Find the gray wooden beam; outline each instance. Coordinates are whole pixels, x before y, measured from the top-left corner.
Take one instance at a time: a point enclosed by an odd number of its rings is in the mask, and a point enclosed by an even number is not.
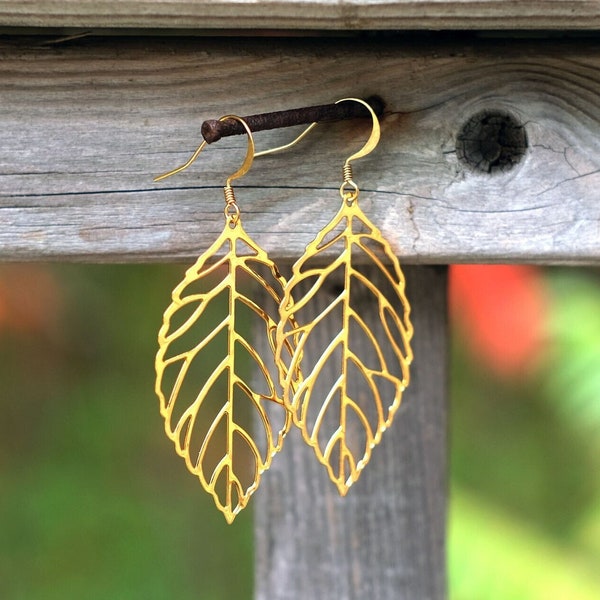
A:
[[[92,1],[70,0],[38,0],[31,2],[8,0],[0,4],[0,25],[35,27],[121,28],[248,29],[311,29],[334,30],[391,29],[597,29],[600,25],[600,5],[594,0],[554,0],[550,2],[538,0],[523,0],[508,2],[504,0],[397,0],[262,0],[182,0],[157,2],[150,0],[96,0]]]
[[[355,178],[362,189],[361,205],[406,263],[489,262],[596,263],[600,262],[600,42],[434,42],[250,39],[125,39],[77,40],[65,45],[46,45],[39,39],[0,41],[0,259],[114,261],[192,260],[222,231],[223,181],[241,162],[245,149],[244,137],[227,138],[206,149],[192,169],[157,185],[151,177],[182,163],[199,142],[201,121],[228,113],[246,114],[330,102],[342,97],[378,94],[387,102],[380,146],[368,157],[355,163]],[[247,231],[276,259],[294,260],[338,208],[342,161],[368,137],[368,123],[356,121],[322,126],[293,151],[257,160],[251,172],[238,183],[238,198]],[[514,169],[494,174],[474,172],[459,159],[455,143],[464,123],[479,112],[508,110],[528,134],[528,149]],[[256,134],[259,150],[290,139],[296,132],[282,131]]]
[[[405,270],[408,294],[413,307],[411,315],[415,330],[413,345],[415,359],[411,369],[412,383],[404,394],[401,408],[361,476],[343,499],[294,427],[286,439],[282,452],[276,456],[253,499],[255,515],[255,584],[257,600],[294,600],[314,598],[321,600],[442,600],[445,596],[445,530],[447,487],[446,395],[447,389],[446,270],[442,267],[413,267]],[[331,300],[327,290],[323,290],[315,315]],[[363,314],[369,319],[377,319],[375,306],[365,305]],[[325,337],[337,332],[322,330]]]

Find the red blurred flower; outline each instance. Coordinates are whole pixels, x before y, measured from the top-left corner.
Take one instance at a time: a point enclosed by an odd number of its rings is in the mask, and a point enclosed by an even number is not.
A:
[[[62,307],[62,296],[59,286],[51,272],[42,266],[30,265],[7,265],[0,268],[0,334],[3,330],[21,334],[32,334],[47,333],[53,331],[57,325],[58,316]]]
[[[527,373],[537,364],[544,342],[544,328],[548,312],[549,300],[541,271],[538,267],[519,265],[453,265],[450,271],[450,306],[452,319],[457,325],[472,353],[498,375],[508,377]]]

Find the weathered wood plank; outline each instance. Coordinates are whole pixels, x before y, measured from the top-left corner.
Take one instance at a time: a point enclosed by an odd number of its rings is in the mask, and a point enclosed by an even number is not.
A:
[[[446,356],[447,350],[445,269],[441,267],[413,267],[406,270],[407,289],[413,308],[415,362],[412,367],[412,383],[404,394],[403,403],[392,425],[376,448],[364,472],[345,498],[341,498],[312,451],[293,428],[255,496],[255,585],[257,600],[293,600],[315,598],[322,600],[416,600],[442,600],[445,596],[446,441]],[[324,289],[316,314],[332,300]],[[323,331],[322,346],[337,331]],[[364,315],[377,310],[366,303]]]
[[[0,254],[2,260],[58,259],[111,261],[188,260],[207,247],[222,228],[222,187],[225,177],[239,166],[245,149],[245,138],[228,138],[207,149],[192,169],[158,185],[150,177],[182,163],[199,141],[200,121],[230,112],[246,114],[329,102],[345,96],[379,94],[387,103],[380,144],[373,154],[355,164],[355,178],[363,190],[360,203],[405,262],[426,263],[500,261],[597,263],[600,259],[600,44],[596,42],[424,42],[320,40],[210,39],[115,40],[83,40],[62,46],[44,46],[42,41],[4,41],[0,46]],[[295,259],[338,208],[341,163],[368,135],[368,123],[325,124],[293,151],[259,160],[237,188],[247,230],[274,256],[281,259]],[[472,172],[457,159],[455,139],[463,123],[482,109],[510,111],[524,126],[530,143],[523,160],[509,172],[491,175]],[[259,149],[291,139],[292,131],[257,133]]]
[[[524,0],[397,0],[393,2],[386,0],[177,0],[157,2],[149,0],[39,0],[32,2],[9,0],[0,4],[0,25],[36,27],[128,28],[239,29],[319,29],[324,30],[471,29],[597,29],[600,25],[600,3],[595,0]]]

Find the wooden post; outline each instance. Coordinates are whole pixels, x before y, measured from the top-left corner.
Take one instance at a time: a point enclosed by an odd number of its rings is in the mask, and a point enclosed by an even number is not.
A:
[[[442,267],[412,267],[406,269],[407,291],[413,306],[412,318],[414,324],[412,382],[392,426],[385,434],[361,477],[345,498],[341,498],[311,449],[304,444],[298,432],[292,428],[283,450],[264,477],[255,498],[255,596],[257,600],[343,599],[442,600],[445,595],[446,436],[446,362],[447,342],[446,319],[446,269]]]

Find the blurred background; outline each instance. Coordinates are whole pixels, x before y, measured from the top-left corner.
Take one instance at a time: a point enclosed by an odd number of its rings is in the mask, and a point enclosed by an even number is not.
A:
[[[252,599],[252,511],[243,511],[230,527],[174,452],[165,435],[153,387],[157,331],[173,287],[183,276],[182,266],[0,265],[0,600],[105,599]],[[451,267],[450,300],[452,331],[450,438],[451,494],[449,521],[449,587],[451,600],[581,600],[600,599],[600,271],[591,269],[472,265]],[[235,564],[235,578],[224,569]]]

